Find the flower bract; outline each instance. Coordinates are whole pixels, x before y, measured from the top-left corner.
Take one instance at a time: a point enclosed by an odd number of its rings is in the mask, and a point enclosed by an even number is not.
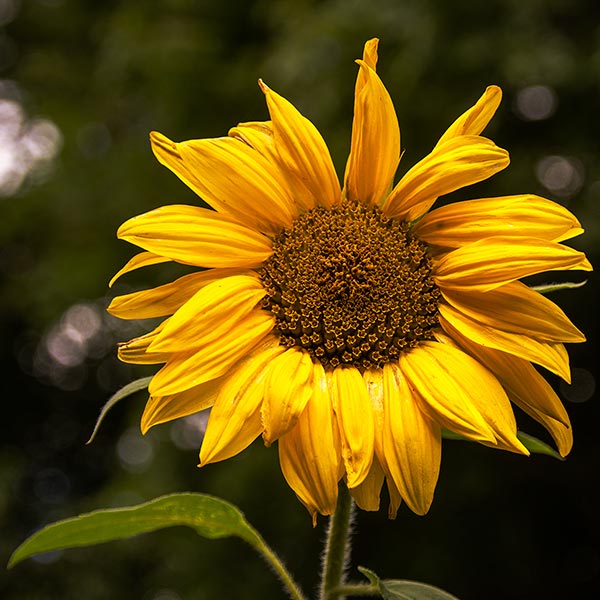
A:
[[[339,482],[343,480],[361,509],[378,510],[383,484],[388,488],[392,518],[403,500],[415,514],[428,512],[439,475],[443,429],[490,447],[528,454],[518,437],[513,404],[547,428],[563,456],[573,444],[569,418],[561,402],[536,365],[569,381],[570,371],[564,344],[585,339],[558,306],[520,281],[523,277],[555,270],[592,270],[586,256],[562,243],[583,232],[577,219],[563,206],[532,194],[473,199],[433,208],[438,198],[492,176],[509,165],[509,153],[481,135],[500,103],[501,89],[490,85],[476,103],[450,125],[431,152],[394,183],[401,155],[400,129],[391,99],[376,71],[378,40],[367,41],[358,67],[350,152],[341,183],[326,145],[317,128],[288,101],[261,81],[271,120],[238,124],[224,137],[175,143],[159,133],[150,134],[154,155],[194,191],[208,207],[171,204],[133,218],[121,225],[117,236],[143,249],[117,275],[145,266],[170,261],[191,266],[191,272],[166,285],[115,297],[108,310],[124,319],[163,318],[154,330],[119,346],[119,356],[125,362],[162,365],[152,379],[141,426],[144,433],[152,426],[212,408],[200,452],[200,466],[231,458],[261,436],[267,445],[277,442],[282,474],[313,517],[334,512]]]

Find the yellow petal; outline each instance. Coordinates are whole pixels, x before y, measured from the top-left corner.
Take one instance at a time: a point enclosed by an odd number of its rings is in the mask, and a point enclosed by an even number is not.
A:
[[[437,285],[444,289],[455,288],[466,288],[487,291],[523,277],[546,271],[559,270],[593,270],[583,253],[563,245],[536,238],[519,238],[498,236],[485,239],[445,254],[434,266],[434,279]]]
[[[484,93],[474,106],[461,115],[447,130],[442,136],[438,142],[439,145],[454,137],[464,135],[478,135],[483,131],[494,115],[502,99],[502,90],[497,86],[493,85],[487,87]]]
[[[485,347],[494,348],[536,363],[551,371],[568,382],[570,381],[570,372],[568,355],[563,345],[555,342],[548,342],[535,339],[526,334],[508,333],[476,321],[446,304],[440,304],[440,323],[445,330],[450,333],[449,325],[474,342]]]
[[[290,195],[298,213],[300,213],[315,207],[315,199],[313,195],[297,176],[289,171],[282,161],[276,148],[274,138],[273,125],[271,121],[264,122],[251,122],[241,123],[229,130],[228,135],[241,140],[259,152],[280,169],[280,178],[285,181]]]
[[[514,281],[493,290],[485,292],[470,290],[447,289],[442,291],[443,296],[449,304],[461,313],[488,327],[512,333],[516,333],[551,342],[584,342],[585,337],[570,321],[561,309],[550,300],[518,281]]]
[[[227,459],[239,453],[257,438],[263,430],[261,420],[260,410],[263,399],[266,376],[270,362],[280,355],[284,350],[275,339],[259,348],[227,375],[210,414],[200,453],[200,461],[202,465]]]
[[[133,339],[127,342],[120,343],[118,347],[118,358],[123,362],[135,364],[154,364],[166,362],[170,357],[171,353],[151,352],[148,349],[150,345],[165,326],[166,321],[158,325],[153,331]]]
[[[292,199],[280,178],[278,168],[248,145],[232,137],[197,140],[175,143],[164,136],[155,132],[151,136],[152,146],[158,160],[177,175],[214,209],[261,232],[276,234],[281,228],[290,226],[294,212]]]
[[[377,59],[377,44],[372,41],[365,46],[365,60],[357,61],[360,67],[356,85],[353,123],[350,155],[347,162],[344,185],[347,197],[359,201],[368,207],[380,204],[391,188],[400,157],[400,133],[396,114],[389,94],[375,71],[375,66]]]
[[[405,174],[392,191],[383,205],[383,211],[388,216],[407,221],[411,221],[423,215],[432,205],[438,197],[488,178],[509,164],[508,152],[496,146],[492,141],[482,137],[471,135],[463,135],[450,138],[435,148],[432,152],[413,167]]]
[[[446,345],[435,342],[422,342],[419,346],[400,356],[400,367],[419,403],[421,409],[433,419],[446,428],[472,440],[480,442],[492,442],[496,440],[492,423],[488,423],[477,407],[483,402],[489,401],[495,404],[506,396],[495,379],[476,361],[462,352]],[[492,399],[493,394],[499,399]]]
[[[111,314],[122,319],[143,319],[171,315],[187,302],[197,291],[212,281],[233,275],[246,274],[251,272],[233,269],[212,269],[204,271],[192,273],[179,278],[173,282],[150,289],[115,297],[106,310]]]
[[[304,409],[313,391],[312,381],[313,365],[310,355],[303,350],[293,346],[276,358],[270,364],[265,386],[264,399],[262,407],[262,414],[264,430],[263,437],[265,444],[269,445],[294,427],[298,418]]]
[[[266,293],[257,274],[251,272],[245,275],[234,275],[213,280],[198,291],[171,317],[162,331],[152,343],[150,347],[151,351],[167,352],[186,351],[219,341],[235,330],[238,323],[244,319],[256,308],[257,304]]]
[[[152,265],[166,262],[170,262],[171,259],[148,252],[141,252],[133,257],[125,264],[123,268],[118,271],[109,282],[109,288],[123,275],[139,268]]]
[[[349,490],[358,507],[363,510],[368,511],[378,511],[380,504],[380,495],[385,476],[384,472],[377,459],[377,457],[373,457],[373,461],[368,474],[361,484]]]
[[[402,500],[401,496],[391,476],[385,453],[383,440],[384,438],[384,393],[383,370],[380,368],[366,369],[363,376],[372,405],[375,429],[375,438],[374,442],[375,456],[385,475],[390,501],[388,512],[388,517],[394,520]]]
[[[215,267],[258,267],[272,254],[272,246],[268,238],[244,225],[214,211],[197,207],[182,205],[173,205],[159,208],[126,221],[118,230],[118,237],[153,252],[182,263],[208,268]]]
[[[228,136],[235,138],[245,143],[256,150],[270,161],[274,163],[278,161],[278,157],[273,138],[273,127],[271,121],[257,122],[248,122],[240,123],[228,131]]]
[[[426,243],[449,248],[458,248],[489,237],[498,236],[514,236],[540,238],[549,241],[559,242],[583,233],[580,223],[571,212],[559,204],[538,196],[527,194],[523,195],[481,199],[452,203],[433,210],[425,215],[413,228],[413,234]]]
[[[555,440],[559,453],[564,457],[570,452],[573,442],[573,435],[568,415],[560,400],[552,388],[536,369],[527,361],[495,349],[487,348],[474,343],[463,336],[457,331],[452,331],[452,339],[493,373],[505,388],[510,400],[546,428]]]
[[[313,366],[312,387],[312,395],[296,424],[290,431],[279,438],[279,455],[282,472],[287,482],[312,515],[314,525],[316,522],[316,514],[329,515],[335,511],[338,493],[338,483],[342,461],[339,437],[326,376],[321,364],[316,362]]]
[[[274,324],[274,317],[259,309],[251,313],[232,330],[228,332],[220,339],[201,347],[190,351],[173,354],[167,362],[153,378],[149,386],[150,395],[170,395],[186,390],[223,375],[239,360],[270,333]]]
[[[150,396],[141,419],[141,430],[144,435],[151,427],[196,413],[212,406],[214,403],[220,388],[223,384],[224,378],[218,378],[177,394],[166,396]]]
[[[374,450],[374,422],[371,401],[365,384],[358,369],[352,367],[348,368],[338,367],[332,372],[332,395],[334,408],[340,432],[343,458],[346,469],[348,488],[357,487],[368,475],[373,458]]]
[[[410,509],[417,514],[426,514],[430,508],[439,474],[441,458],[441,426],[424,414],[419,407],[419,402],[396,363],[388,363],[383,367],[384,385],[384,406],[385,413],[383,431],[383,443],[391,478]]]
[[[264,82],[259,81],[260,86],[265,95],[273,126],[276,147],[283,165],[295,177],[308,189],[314,199],[314,204],[329,207],[340,201],[341,192],[338,179],[331,158],[329,151],[322,137],[314,125],[306,118],[287,100],[272,90]]]

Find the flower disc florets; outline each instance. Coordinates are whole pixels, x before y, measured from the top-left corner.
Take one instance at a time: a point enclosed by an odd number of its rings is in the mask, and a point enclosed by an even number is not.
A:
[[[281,232],[274,240],[273,253],[259,273],[267,293],[262,306],[276,315],[276,329],[282,346],[300,346],[325,366],[352,365],[362,370],[372,367],[382,367],[385,363],[398,358],[401,352],[416,346],[419,341],[432,338],[432,329],[438,325],[438,305],[440,293],[432,278],[432,262],[425,245],[410,234],[407,223],[388,218],[377,208],[366,208],[358,203],[347,201],[331,209],[318,207],[306,212],[296,219],[293,226]]]

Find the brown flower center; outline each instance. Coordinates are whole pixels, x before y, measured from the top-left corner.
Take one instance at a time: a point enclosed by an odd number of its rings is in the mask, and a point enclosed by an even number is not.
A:
[[[377,208],[366,208],[357,203],[346,202],[332,209],[319,207],[306,212],[296,219],[292,227],[281,232],[274,240],[272,255],[260,270],[260,277],[267,292],[262,306],[276,316],[275,330],[283,347],[300,346],[325,366],[352,365],[362,370],[372,367],[379,367],[399,357],[400,353],[416,346],[420,341],[433,338],[432,331],[438,324],[438,305],[440,293],[432,278],[432,262],[425,244],[410,235],[407,223],[388,218]]]

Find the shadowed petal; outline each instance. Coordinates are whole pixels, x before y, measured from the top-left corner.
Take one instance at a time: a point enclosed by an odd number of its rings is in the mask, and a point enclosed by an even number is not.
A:
[[[150,396],[141,419],[141,430],[144,435],[153,426],[187,416],[201,411],[212,406],[226,378],[222,377],[170,396]]]
[[[269,445],[293,428],[298,418],[304,409],[312,393],[312,383],[313,365],[310,355],[303,350],[293,346],[274,359],[270,365],[265,385],[264,399],[262,407],[262,416],[264,429],[263,436],[265,444]]]
[[[280,462],[283,474],[287,482],[311,514],[315,526],[317,512],[324,515],[331,515],[335,510],[338,493],[338,482],[342,465],[340,442],[334,415],[327,379],[323,367],[316,362],[313,366],[312,385],[312,395],[296,424],[289,432],[280,437],[278,442]]]
[[[347,368],[337,367],[332,374],[332,394],[333,402],[341,437],[342,453],[346,470],[348,488],[357,487],[367,476],[370,470],[374,452],[374,422],[370,400],[366,386],[358,369],[351,367]]]

